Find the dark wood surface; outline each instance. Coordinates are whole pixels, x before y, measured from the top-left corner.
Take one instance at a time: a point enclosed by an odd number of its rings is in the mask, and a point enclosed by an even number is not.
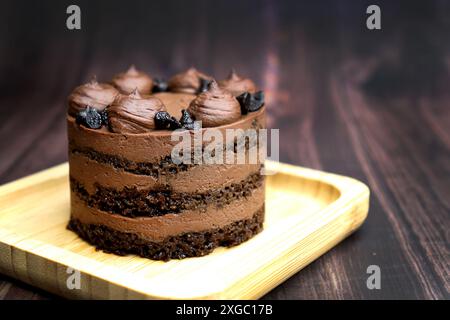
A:
[[[78,2],[82,10],[82,31],[68,31],[65,27],[67,1],[14,1],[2,3],[0,18],[0,181],[4,183],[66,161],[65,97],[74,86],[85,81],[94,74],[104,81],[132,63],[156,76],[168,76],[191,65],[222,78],[231,67],[255,79],[267,92],[271,127],[280,128],[281,161],[355,177],[369,184],[372,194],[368,219],[359,231],[264,297],[270,299],[450,299],[449,259],[450,175],[450,14],[450,3],[446,1],[377,1],[382,10],[382,31],[369,31],[365,27],[367,1],[171,1]],[[14,280],[0,275],[0,299],[52,299],[56,297]],[[368,265],[378,265],[381,269],[381,290],[369,290],[366,286]]]

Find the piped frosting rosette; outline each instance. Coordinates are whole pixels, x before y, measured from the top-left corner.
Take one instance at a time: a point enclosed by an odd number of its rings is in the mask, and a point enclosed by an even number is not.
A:
[[[187,71],[177,74],[170,79],[168,83],[169,90],[173,92],[186,93],[196,94],[200,92],[203,85],[213,79],[211,77],[201,72],[194,68],[189,68]]]
[[[155,97],[146,95],[141,95],[136,88],[131,94],[120,96],[108,109],[109,128],[112,132],[121,133],[131,133],[135,134],[149,132],[147,131],[155,129],[155,122],[154,118],[156,113],[160,111],[165,111],[166,109],[162,101]]]
[[[151,77],[145,73],[136,69],[133,64],[126,72],[117,74],[112,80],[113,85],[123,94],[129,94],[136,89],[142,94],[150,94],[153,86],[153,81]]]
[[[195,119],[197,121],[202,121],[202,127],[215,127],[234,122],[241,117],[240,106],[239,102],[236,99],[230,92],[220,88],[216,81],[212,80],[206,91],[198,95],[197,98],[192,101],[187,110]]]
[[[94,76],[91,81],[75,88],[69,96],[68,99],[68,104],[69,108],[68,113],[72,116],[76,116],[80,111],[85,109],[88,106],[92,107],[100,111],[104,110],[107,106],[111,105],[119,93],[114,87],[108,84],[102,83],[98,83]]]
[[[234,96],[238,96],[245,92],[254,93],[256,92],[256,86],[253,81],[248,78],[244,78],[240,76],[233,70],[232,70],[229,75],[226,79],[219,82],[219,86],[223,89],[227,90],[233,94]]]

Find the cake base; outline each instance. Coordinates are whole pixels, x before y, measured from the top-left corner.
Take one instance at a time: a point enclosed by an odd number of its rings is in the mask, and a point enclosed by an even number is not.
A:
[[[251,238],[263,229],[264,215],[264,207],[261,207],[250,219],[240,220],[221,228],[213,229],[201,232],[185,233],[168,238],[161,242],[156,242],[150,241],[135,234],[118,231],[105,226],[92,224],[85,224],[76,219],[71,219],[68,224],[67,228],[77,233],[80,237],[96,247],[97,250],[102,250],[108,253],[113,253],[119,255],[134,254],[154,260],[160,260],[181,259],[191,257],[197,257],[206,255],[210,253],[216,248],[220,246],[229,247],[235,246]]]

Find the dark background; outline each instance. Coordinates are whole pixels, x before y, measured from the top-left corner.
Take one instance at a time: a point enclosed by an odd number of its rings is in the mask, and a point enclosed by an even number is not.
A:
[[[352,176],[370,185],[372,196],[368,219],[361,229],[338,246],[265,296],[274,299],[395,299],[450,299],[449,260],[450,175],[450,1],[169,1],[129,1],[2,1],[0,12],[0,184],[66,161],[65,98],[74,86],[86,81],[95,73],[100,80],[107,80],[133,63],[154,76],[167,77],[192,65],[219,78],[225,77],[231,67],[255,80],[266,91],[271,127],[280,128],[281,161]],[[0,275],[0,299],[32,299],[52,298],[48,294]],[[65,28],[68,4],[79,4],[82,12],[82,31],[70,31]],[[366,9],[369,4],[380,5],[382,13],[382,30],[371,31],[366,28]],[[379,265],[382,273],[382,290],[368,290],[366,268],[371,264]]]

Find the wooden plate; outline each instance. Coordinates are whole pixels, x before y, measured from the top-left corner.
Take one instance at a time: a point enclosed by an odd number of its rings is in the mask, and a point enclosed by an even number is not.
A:
[[[209,256],[164,262],[149,260],[132,255],[121,257],[97,251],[65,228],[69,217],[69,195],[68,164],[66,163],[32,175],[0,187],[0,272],[61,296],[88,299],[137,299],[141,298],[166,299],[251,299],[260,297],[291,276],[333,247],[359,227],[367,216],[369,201],[369,189],[363,183],[350,178],[275,162],[267,162],[266,167],[279,173],[267,177],[266,192],[266,221],[264,231],[246,243],[230,249],[218,248]]]

